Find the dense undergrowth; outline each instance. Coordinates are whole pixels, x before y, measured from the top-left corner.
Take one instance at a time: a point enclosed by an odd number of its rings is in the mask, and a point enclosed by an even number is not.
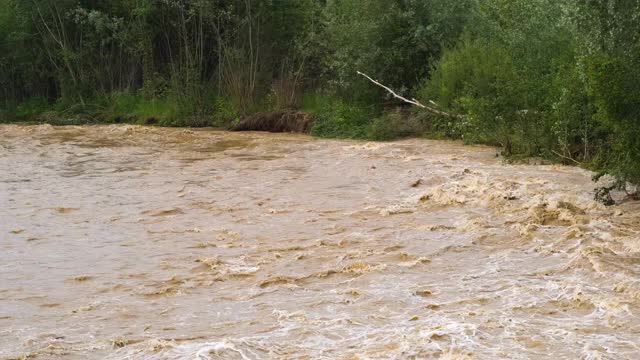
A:
[[[106,123],[121,123],[178,127],[212,127],[222,129],[230,128],[246,115],[235,112],[233,106],[227,99],[212,97],[210,107],[199,116],[195,116],[185,109],[173,98],[155,98],[149,99],[133,94],[120,92],[111,94],[94,102],[67,107],[63,104],[49,104],[46,99],[34,97],[11,107],[4,115],[1,122],[18,122],[34,124],[43,123],[55,125],[72,125]],[[422,111],[408,108],[401,104],[388,109],[382,109],[379,104],[351,103],[338,97],[324,95],[310,94],[304,96],[298,109],[309,114],[315,119],[311,132],[315,136],[325,138],[341,138],[386,141],[407,137],[422,137],[442,139],[460,139],[462,135],[450,120],[436,117]],[[256,106],[250,114],[262,111],[275,111],[279,109],[271,104],[266,103],[261,106]]]

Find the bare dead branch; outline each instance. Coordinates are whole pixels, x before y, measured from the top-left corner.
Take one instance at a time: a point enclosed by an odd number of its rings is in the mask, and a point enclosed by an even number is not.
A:
[[[462,115],[453,114],[424,105],[414,98],[410,100],[404,97],[399,95],[394,91],[390,88],[384,85],[373,79],[367,75],[357,70],[357,74],[358,74],[366,78],[373,83],[384,89],[396,98],[405,102],[421,108],[426,110],[434,114],[441,116],[456,118],[462,118]],[[430,101],[431,104],[435,105],[436,102]]]
[[[582,163],[570,157],[565,156],[559,153],[554,150],[551,150],[554,154],[562,158],[573,162],[578,165],[582,165],[580,164]]]

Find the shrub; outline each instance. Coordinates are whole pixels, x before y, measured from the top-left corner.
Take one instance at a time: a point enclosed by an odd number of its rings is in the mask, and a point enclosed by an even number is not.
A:
[[[416,136],[421,136],[425,131],[425,125],[422,123],[421,118],[409,113],[409,112],[396,111],[384,113],[379,117],[375,118],[372,123],[368,125],[366,137],[373,140],[382,141],[387,141],[405,137]]]
[[[458,46],[444,54],[434,71],[432,78],[421,86],[418,93],[425,103],[434,98],[439,105],[450,111],[466,114],[466,121],[460,130],[466,139],[474,142],[497,143],[502,144],[509,152],[512,147],[515,123],[522,117],[518,113],[518,97],[514,84],[518,81],[515,68],[507,51],[498,45],[484,43],[466,37]]]
[[[587,70],[587,74],[589,81],[589,92],[593,96],[597,109],[596,118],[611,130],[608,147],[605,152],[597,158],[596,165],[602,171],[612,174],[622,181],[640,183],[640,86],[636,72],[638,60],[601,55],[590,58]]]
[[[374,106],[347,102],[341,99],[319,95],[312,95],[303,97],[302,110],[311,114],[317,119],[311,133],[316,136],[328,138],[366,138],[367,134],[367,127],[378,114]]]
[[[40,97],[32,97],[26,99],[16,105],[15,110],[15,117],[19,119],[26,120],[30,120],[35,116],[50,109],[51,107],[46,98]]]
[[[233,105],[231,101],[225,98],[221,97],[216,97],[210,100],[213,104],[213,111],[211,117],[211,125],[217,127],[226,128],[236,123],[240,120],[239,115],[235,110]]]

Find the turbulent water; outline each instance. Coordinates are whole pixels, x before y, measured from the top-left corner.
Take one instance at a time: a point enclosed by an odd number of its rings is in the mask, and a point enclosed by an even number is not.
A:
[[[10,359],[496,359],[640,359],[640,205],[631,202],[607,209],[593,201],[591,174],[579,168],[559,166],[505,165],[494,149],[447,142],[416,140],[382,143],[316,140],[306,136],[120,126],[62,127],[1,125],[0,130],[0,359]]]

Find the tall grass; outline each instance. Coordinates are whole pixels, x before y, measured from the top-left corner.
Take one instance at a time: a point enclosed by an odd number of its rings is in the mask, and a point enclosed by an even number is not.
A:
[[[332,138],[358,138],[362,139],[367,137],[367,128],[375,117],[379,114],[379,110],[375,106],[369,105],[363,105],[355,103],[350,103],[339,98],[315,94],[303,96],[302,105],[302,110],[311,114],[316,118],[316,122],[312,130],[312,134],[319,137]]]

